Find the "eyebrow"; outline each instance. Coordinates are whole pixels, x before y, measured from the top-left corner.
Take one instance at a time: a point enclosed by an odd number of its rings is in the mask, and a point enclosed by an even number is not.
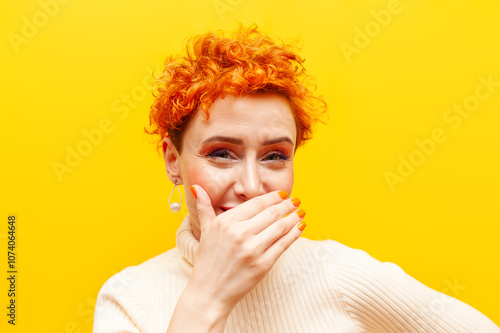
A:
[[[224,136],[212,136],[204,141],[203,143],[216,142],[225,142],[238,145],[242,145],[244,144],[243,140],[237,138]],[[292,140],[288,137],[284,136],[285,137],[280,137],[272,139],[267,140],[263,142],[263,145],[271,145],[283,142],[286,142],[293,146],[294,145]]]

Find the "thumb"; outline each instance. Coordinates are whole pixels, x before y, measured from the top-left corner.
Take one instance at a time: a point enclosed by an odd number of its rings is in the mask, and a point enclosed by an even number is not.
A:
[[[203,231],[206,224],[214,220],[216,216],[215,212],[211,203],[211,199],[206,192],[201,186],[197,185],[192,185],[191,190],[196,200],[196,205],[199,222],[201,231]]]

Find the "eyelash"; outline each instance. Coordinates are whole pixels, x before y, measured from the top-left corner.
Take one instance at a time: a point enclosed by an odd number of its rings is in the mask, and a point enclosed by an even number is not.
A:
[[[204,155],[211,159],[216,159],[220,158],[225,159],[235,159],[233,155],[228,149],[224,148],[218,148]],[[267,158],[271,156],[276,156],[279,158],[277,159],[273,159],[267,161],[287,161],[290,157],[290,156],[283,152],[279,150],[273,150],[269,152],[269,154],[265,157]],[[221,157],[222,154],[226,154],[230,156],[230,158],[226,157]]]
[[[214,149],[214,150],[206,154],[205,155],[210,158],[214,159],[219,158],[225,158],[227,157],[222,157],[220,156],[222,153],[227,154],[231,156],[231,159],[235,159],[232,155],[228,149],[222,148],[217,148],[219,149]]]

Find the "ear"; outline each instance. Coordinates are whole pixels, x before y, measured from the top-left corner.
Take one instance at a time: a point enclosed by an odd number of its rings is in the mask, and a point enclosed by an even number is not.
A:
[[[182,180],[182,176],[180,170],[180,156],[176,148],[172,142],[170,138],[166,137],[162,140],[162,148],[166,169],[168,177],[172,183],[174,183],[173,179],[177,177],[177,185],[183,184]]]

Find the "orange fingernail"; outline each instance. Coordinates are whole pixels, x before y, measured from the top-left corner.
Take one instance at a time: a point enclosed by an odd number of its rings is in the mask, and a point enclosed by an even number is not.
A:
[[[306,213],[303,209],[299,209],[297,212],[298,216],[301,218],[303,218],[306,214]]]
[[[293,205],[297,207],[299,206],[301,202],[299,198],[294,198],[290,201],[292,201]]]
[[[197,195],[196,190],[194,186],[192,186],[190,187],[192,194],[193,192],[193,196],[196,198],[194,199],[197,199]]]
[[[298,226],[298,229],[301,231],[303,231],[306,226],[307,225],[303,222],[300,222]]]
[[[285,191],[280,191],[279,194],[282,199],[286,199],[288,197],[288,193]]]

